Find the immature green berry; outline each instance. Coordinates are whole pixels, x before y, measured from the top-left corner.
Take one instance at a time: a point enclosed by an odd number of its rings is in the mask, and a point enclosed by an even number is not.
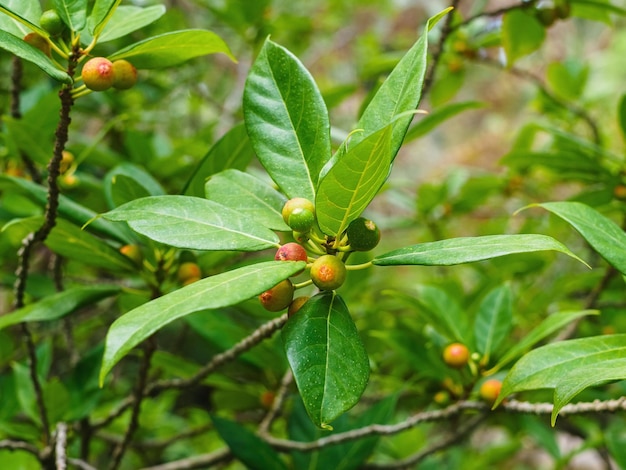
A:
[[[40,24],[42,28],[46,31],[52,36],[57,36],[61,34],[65,29],[65,25],[62,20],[60,16],[56,10],[51,9],[43,12],[40,18]]]
[[[367,218],[359,217],[350,223],[346,231],[350,248],[356,251],[368,251],[374,248],[380,242],[380,231],[375,223]]]
[[[110,60],[102,57],[96,57],[87,61],[84,65],[81,74],[84,83],[88,89],[95,91],[103,91],[112,87],[115,79],[115,74],[113,64]]]
[[[443,352],[443,358],[445,363],[450,367],[460,369],[467,365],[469,360],[470,355],[469,350],[464,344],[460,343],[452,343],[445,348]]]
[[[311,266],[310,273],[312,282],[321,290],[333,290],[338,288],[345,282],[347,270],[344,263],[335,256],[331,255],[324,255],[316,259]]]
[[[302,209],[306,209],[315,215],[315,208],[314,204],[309,199],[303,198],[297,197],[299,198],[293,198],[287,201],[283,207],[282,212],[282,216],[285,223],[289,224],[289,218],[293,211],[298,208]]]
[[[46,38],[35,32],[31,32],[24,36],[23,40],[32,46],[38,49],[43,52],[46,56],[51,57],[51,48],[50,44]]]
[[[293,299],[294,292],[295,288],[289,279],[281,281],[281,282],[272,288],[259,295],[259,300],[265,309],[271,312],[277,312],[286,308],[290,305]]]
[[[133,87],[137,81],[137,70],[131,63],[125,60],[117,60],[113,62],[114,77],[113,88],[120,90],[125,90]]]
[[[305,233],[311,230],[315,222],[315,217],[313,213],[309,210],[305,208],[295,208],[289,216],[288,220],[288,224],[291,229],[298,232]]]
[[[536,11],[536,17],[541,24],[546,27],[552,26],[558,18],[557,11],[553,8],[538,8]]]

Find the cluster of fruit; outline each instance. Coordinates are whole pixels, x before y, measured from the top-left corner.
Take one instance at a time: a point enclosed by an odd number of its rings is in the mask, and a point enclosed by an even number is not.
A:
[[[325,291],[338,289],[344,282],[347,274],[346,260],[350,253],[356,251],[369,251],[377,245],[380,239],[380,231],[374,222],[361,217],[352,221],[340,237],[331,237],[321,234],[316,224],[315,205],[306,198],[293,198],[286,202],[282,210],[283,219],[293,231],[294,242],[285,243],[276,252],[275,259],[281,261],[306,261],[311,280],[298,285],[287,279],[260,295],[259,299],[264,308],[275,313],[288,307],[288,314],[292,315],[300,309],[309,298],[305,296],[294,298],[294,293],[298,287],[303,287],[312,283],[319,289]]]
[[[547,5],[546,2],[539,2],[534,11],[536,19],[543,25],[547,27],[552,26],[558,19],[565,19],[569,17],[571,13],[571,6],[568,0],[554,1],[552,6]]]

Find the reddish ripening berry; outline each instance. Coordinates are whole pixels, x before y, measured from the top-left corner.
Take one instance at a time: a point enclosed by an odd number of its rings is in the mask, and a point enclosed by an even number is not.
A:
[[[468,363],[470,355],[469,350],[464,344],[460,343],[452,343],[445,348],[443,352],[443,358],[445,363],[449,366],[453,368],[462,368]]]
[[[259,399],[262,406],[267,409],[270,409],[275,399],[275,393],[271,391],[267,390],[261,394]]]
[[[285,203],[282,210],[282,216],[285,223],[289,224],[289,218],[295,209],[304,209],[309,210],[311,214],[315,215],[315,207],[313,203],[309,200],[305,198],[292,198]]]
[[[46,31],[52,36],[57,36],[61,34],[65,29],[65,25],[61,18],[56,10],[51,9],[43,12],[40,18],[40,24],[42,28]]]
[[[96,57],[87,61],[84,65],[81,74],[83,81],[87,88],[93,91],[103,91],[112,87],[115,79],[115,74],[113,64],[110,60],[102,57]]]
[[[344,263],[335,256],[331,255],[323,255],[314,261],[311,267],[310,274],[313,282],[320,290],[333,290],[338,288],[345,282],[347,270]]]
[[[614,193],[615,198],[622,200],[626,200],[626,186],[622,184],[618,184],[620,185],[615,186],[613,190],[613,195]]]
[[[177,277],[179,281],[185,285],[196,281],[200,279],[202,274],[200,267],[196,263],[192,262],[183,262],[179,267],[177,271]]]
[[[137,70],[131,63],[125,60],[117,60],[113,62],[114,77],[113,88],[120,90],[124,90],[132,88],[137,83]]]
[[[275,255],[275,260],[282,261],[307,261],[308,256],[306,250],[299,244],[294,242],[290,242],[280,247],[277,251]]]
[[[50,44],[47,39],[37,33],[31,32],[24,36],[23,40],[32,46],[38,49],[43,52],[46,56],[51,57],[51,48]]]
[[[136,264],[141,264],[143,260],[143,256],[141,250],[138,245],[126,244],[119,249],[120,253],[129,258]]]
[[[291,303],[288,308],[288,316],[290,317],[297,313],[302,307],[309,299],[309,297],[307,296],[301,296],[296,298],[291,302]]]
[[[380,240],[380,231],[375,223],[367,218],[359,217],[351,222],[346,230],[346,234],[348,238],[348,242],[352,250],[359,251],[368,251],[376,247]]]
[[[490,404],[493,404],[499,396],[502,386],[502,382],[497,379],[489,379],[482,383],[479,391],[481,398]]]
[[[259,300],[265,309],[271,312],[277,312],[286,308],[290,305],[293,299],[294,287],[290,280],[289,279],[282,281],[272,288],[259,295]]]

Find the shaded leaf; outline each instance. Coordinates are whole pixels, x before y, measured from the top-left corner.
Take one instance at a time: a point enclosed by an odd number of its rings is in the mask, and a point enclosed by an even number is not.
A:
[[[155,5],[143,8],[128,5],[124,5],[117,8],[103,30],[98,39],[98,43],[102,43],[123,37],[133,32],[145,27],[154,22],[164,15],[166,10],[164,5]]]
[[[623,139],[626,139],[626,94],[623,94],[619,102],[618,109],[618,120]]]
[[[507,284],[495,288],[486,295],[479,307],[475,321],[474,328],[475,342],[477,351],[485,357],[484,362],[488,364],[488,360],[492,353],[496,351],[502,342],[509,333],[512,327],[512,296],[510,288]]]
[[[215,309],[237,304],[258,295],[304,268],[305,262],[271,261],[247,266],[203,279],[144,304],[119,317],[110,327],[106,337],[105,350],[100,376],[100,385],[102,386],[106,373],[136,346],[156,332],[173,321],[189,314],[203,310]]]
[[[142,197],[164,195],[165,193],[159,182],[154,179],[149,173],[139,166],[126,162],[116,166],[105,175],[104,180],[104,194],[109,207],[113,208]]]
[[[483,108],[487,103],[476,101],[465,101],[467,102],[454,103],[439,107],[419,120],[418,122],[408,129],[404,139],[404,143],[414,140],[427,134],[435,128],[447,120],[452,118],[466,110]]]
[[[87,0],[52,0],[52,4],[65,24],[69,26],[72,31],[80,31],[86,26],[87,12]]]
[[[87,20],[89,31],[95,36],[99,35],[116,10],[121,1],[122,0],[95,0],[94,4]]]
[[[521,9],[512,9],[504,14],[502,25],[502,44],[508,60],[508,66],[512,66],[516,60],[537,50],[542,44],[545,38],[545,29],[535,17]]]

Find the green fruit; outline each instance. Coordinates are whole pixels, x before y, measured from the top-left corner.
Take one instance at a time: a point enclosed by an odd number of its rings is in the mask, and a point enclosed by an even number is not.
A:
[[[303,244],[307,242],[310,238],[308,233],[304,233],[295,231],[292,234],[293,237],[298,243]]]
[[[56,10],[51,10],[44,11],[40,18],[40,24],[42,28],[46,31],[52,36],[57,36],[61,34],[65,29],[65,25]]]
[[[23,40],[32,46],[38,49],[43,52],[46,56],[51,57],[51,48],[50,44],[46,38],[37,33],[32,32],[24,36]]]
[[[137,70],[131,63],[125,60],[117,60],[113,62],[114,77],[113,86],[115,89],[124,90],[131,88],[137,83]]]
[[[562,0],[561,2],[557,2],[555,8],[557,16],[560,19],[564,19],[568,18],[571,14],[571,5],[569,1],[570,0]]]
[[[289,279],[281,281],[281,282],[272,288],[259,295],[259,300],[265,309],[271,312],[277,312],[286,308],[292,303],[295,288]]]
[[[315,207],[313,203],[309,200],[305,198],[292,198],[285,203],[282,210],[282,216],[285,223],[289,224],[289,218],[293,211],[298,208],[302,209],[306,209],[315,215]]]
[[[288,219],[288,224],[291,229],[298,232],[305,233],[311,230],[315,222],[315,218],[314,214],[310,210],[303,208],[295,208],[291,213]]]
[[[374,222],[361,216],[350,223],[346,231],[350,248],[356,251],[368,251],[374,248],[380,242],[380,231]]]
[[[302,296],[294,299],[289,306],[287,312],[289,317],[293,316],[296,313],[300,310],[305,303],[309,300],[309,296]]]
[[[469,360],[470,355],[469,350],[464,344],[460,343],[452,343],[445,348],[443,352],[443,358],[445,363],[450,367],[460,369],[467,365]]]
[[[115,77],[113,63],[107,59],[102,57],[97,57],[91,59],[84,64],[81,74],[84,83],[88,89],[95,91],[103,91],[112,87],[114,82]]]
[[[345,282],[347,270],[344,263],[335,256],[331,255],[323,255],[314,261],[311,267],[310,273],[312,282],[321,290],[333,290],[338,288]]]

